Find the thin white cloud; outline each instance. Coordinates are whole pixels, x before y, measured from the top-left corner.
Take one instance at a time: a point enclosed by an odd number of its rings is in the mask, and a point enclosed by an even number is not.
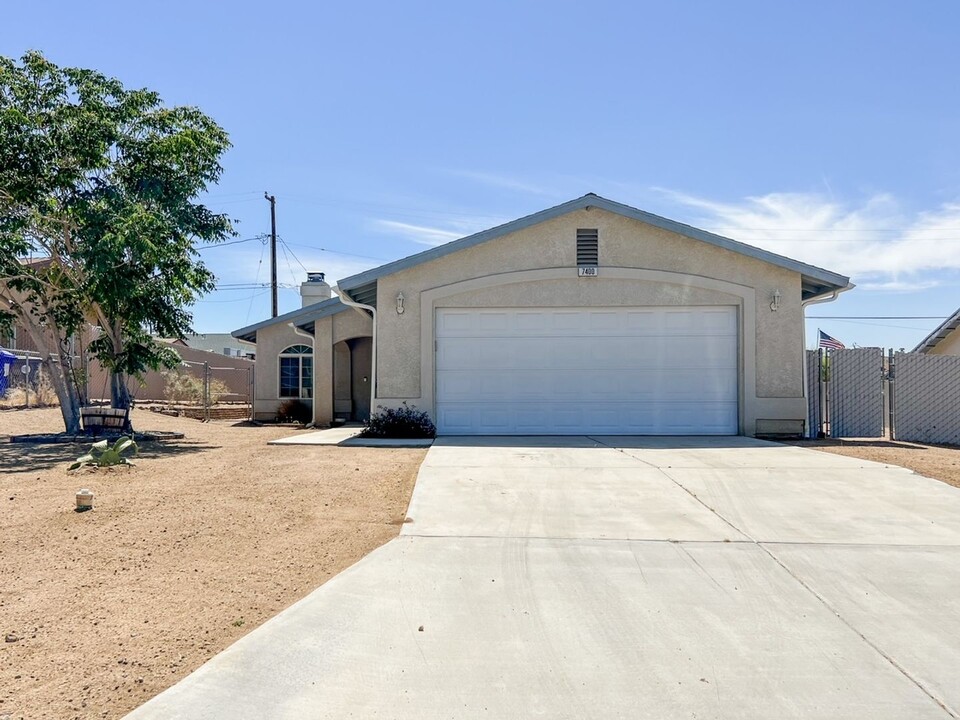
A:
[[[900,292],[931,287],[937,283],[928,275],[941,270],[960,271],[960,203],[948,203],[927,212],[909,214],[890,194],[875,194],[856,206],[810,193],[776,193],[746,198],[739,202],[720,202],[660,188],[661,193],[680,205],[699,212],[692,223],[707,230],[817,266],[849,275],[863,287],[876,290]]]
[[[449,170],[448,173],[455,176],[490,186],[528,194],[543,196],[556,196],[557,192],[526,180],[502,174],[463,170]]]
[[[866,282],[857,284],[857,289],[863,291],[868,291],[892,293],[905,293],[916,292],[933,288],[942,285],[942,282],[938,280],[917,280],[913,281],[897,280],[882,282]]]
[[[440,245],[465,236],[461,232],[434,227],[418,225],[391,220],[380,219],[375,221],[379,229],[387,231],[419,244],[434,246]]]
[[[281,243],[278,248],[278,265],[277,270],[279,283],[296,287],[306,279],[306,269],[312,272],[325,272],[327,281],[332,285],[336,281],[382,264],[379,260],[369,260],[353,259],[332,253],[299,246],[293,248],[297,257],[285,253]],[[269,253],[240,250],[228,256],[215,258],[206,258],[208,265],[216,274],[219,283],[268,283],[270,278]]]

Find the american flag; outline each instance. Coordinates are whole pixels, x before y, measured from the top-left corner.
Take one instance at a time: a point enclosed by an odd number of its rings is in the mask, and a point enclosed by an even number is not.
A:
[[[838,340],[818,329],[819,337],[818,348],[837,349],[845,349],[845,345]]]

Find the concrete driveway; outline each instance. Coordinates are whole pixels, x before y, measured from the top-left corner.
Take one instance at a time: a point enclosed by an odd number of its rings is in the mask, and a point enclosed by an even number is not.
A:
[[[431,448],[422,467],[402,534],[223,652],[187,678],[131,714],[130,718],[534,718],[872,718],[958,718],[960,694],[960,491],[896,467],[743,438],[578,438],[443,438]]]

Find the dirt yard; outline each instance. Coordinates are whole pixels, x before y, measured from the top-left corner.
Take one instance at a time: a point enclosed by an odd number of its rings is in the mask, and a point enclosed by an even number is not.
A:
[[[877,462],[897,465],[908,468],[922,475],[940,480],[956,487],[960,487],[960,447],[942,446],[884,440],[829,440],[818,440],[800,441],[791,444],[827,452],[855,457]]]
[[[298,432],[290,428],[242,426],[228,421],[207,423],[135,410],[134,423],[139,430],[183,431],[185,440],[143,445],[135,467],[67,474],[66,468],[87,446],[9,444],[3,435],[62,430],[58,409],[0,411],[0,579],[0,720],[47,718],[118,718],[188,674],[218,652],[398,533],[424,450],[265,445],[268,440]],[[83,486],[96,493],[94,511],[75,513],[75,492]]]

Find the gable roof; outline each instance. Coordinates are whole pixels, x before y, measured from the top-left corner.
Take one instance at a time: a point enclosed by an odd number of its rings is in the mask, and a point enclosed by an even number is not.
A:
[[[363,303],[375,301],[376,281],[380,278],[451,254],[561,216],[576,211],[588,208],[598,208],[759,260],[800,273],[802,277],[803,300],[809,299],[851,287],[848,277],[758,248],[604,198],[592,192],[568,202],[386,264],[341,280],[338,284],[340,291],[345,291],[356,301]]]
[[[943,340],[960,327],[960,308],[955,313],[934,330],[922,341],[914,348],[913,352],[928,353]]]
[[[250,342],[256,343],[257,331],[264,328],[280,323],[286,324],[290,323],[309,332],[313,332],[314,321],[340,312],[349,309],[348,305],[343,304],[339,297],[334,297],[251,325],[231,332],[233,337]]]

